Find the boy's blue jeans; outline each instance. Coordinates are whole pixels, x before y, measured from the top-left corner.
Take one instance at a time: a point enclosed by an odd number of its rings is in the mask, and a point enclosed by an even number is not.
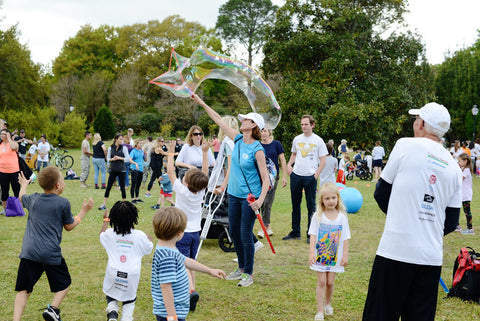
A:
[[[251,275],[253,273],[254,257],[254,253],[255,253],[252,230],[255,222],[256,216],[248,204],[247,200],[230,195],[229,196],[229,204],[228,208],[229,224],[229,231],[233,241],[238,259],[238,267],[246,273]]]
[[[292,234],[296,236],[300,236],[301,228],[301,212],[302,190],[305,190],[305,196],[307,205],[308,213],[308,222],[307,233],[310,226],[311,218],[316,210],[316,204],[315,197],[316,195],[317,181],[314,177],[314,175],[308,176],[299,176],[292,172],[290,176],[290,185],[292,208]]]

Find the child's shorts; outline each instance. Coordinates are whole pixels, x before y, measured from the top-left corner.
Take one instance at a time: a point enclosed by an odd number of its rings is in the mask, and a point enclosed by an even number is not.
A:
[[[170,192],[166,192],[161,188],[160,194],[167,198],[170,197],[172,197],[172,194],[174,193]]]
[[[64,290],[70,286],[71,282],[71,277],[69,273],[67,265],[63,257],[59,265],[49,265],[22,258],[19,265],[16,284],[15,291],[22,291],[26,290],[30,294],[33,290],[33,288],[43,273],[45,272],[49,283],[51,292],[55,293]]]
[[[180,241],[176,242],[176,246],[180,253],[181,253],[187,257],[194,259],[195,259],[196,254],[198,249],[200,237],[199,232],[185,232],[183,237]]]

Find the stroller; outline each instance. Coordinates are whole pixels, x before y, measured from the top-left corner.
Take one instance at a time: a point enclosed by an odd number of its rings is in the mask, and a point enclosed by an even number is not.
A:
[[[221,194],[215,195],[213,192],[216,186],[223,182],[223,167],[226,157],[222,152],[220,152],[217,157],[215,164],[210,176],[202,210],[202,231],[200,237],[200,243],[197,251],[196,258],[197,260],[203,241],[206,239],[218,239],[219,245],[222,250],[226,252],[234,252],[235,250],[233,243],[228,230],[229,226],[228,217],[228,199],[225,194],[225,190]],[[220,150],[223,151],[226,143],[232,142],[227,136],[222,142]]]
[[[362,180],[365,180],[370,181],[373,179],[373,175],[369,170],[368,165],[367,167],[367,162],[368,161],[360,159],[356,161],[356,166],[350,170],[350,167],[347,176],[346,177],[347,180],[353,180],[354,175],[358,177]]]

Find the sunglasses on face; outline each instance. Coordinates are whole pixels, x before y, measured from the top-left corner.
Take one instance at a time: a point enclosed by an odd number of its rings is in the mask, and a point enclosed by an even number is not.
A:
[[[203,136],[203,133],[199,132],[201,133],[194,133],[191,135],[196,136]]]

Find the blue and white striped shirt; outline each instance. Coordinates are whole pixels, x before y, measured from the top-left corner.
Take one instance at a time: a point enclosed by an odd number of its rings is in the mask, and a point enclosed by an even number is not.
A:
[[[189,311],[190,300],[189,295],[189,281],[187,272],[184,264],[186,257],[178,251],[170,248],[157,246],[153,258],[152,267],[151,290],[153,301],[153,314],[158,316],[167,317],[167,313],[161,289],[161,284],[171,283],[174,299],[174,303],[178,319],[186,319]]]

